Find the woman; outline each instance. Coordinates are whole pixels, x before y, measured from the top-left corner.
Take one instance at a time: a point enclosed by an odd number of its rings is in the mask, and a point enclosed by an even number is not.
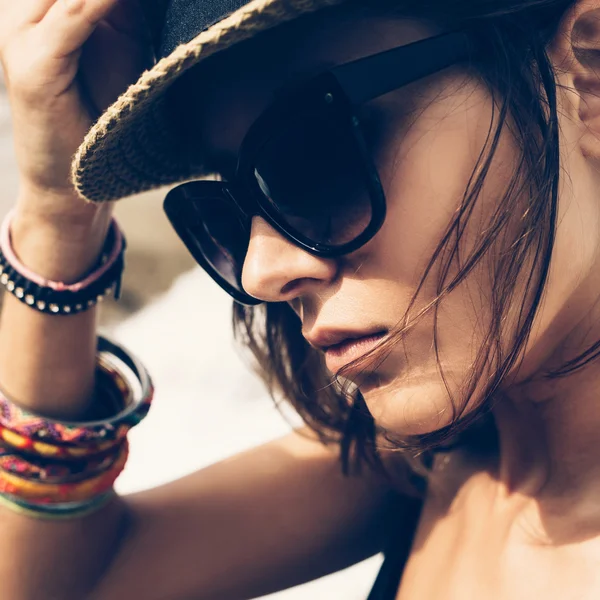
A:
[[[147,39],[134,3],[117,0],[1,0],[0,49],[13,111],[22,188],[0,243],[7,290],[0,339],[3,456],[0,465],[2,598],[121,599],[250,598],[321,576],[385,549],[388,557],[372,598],[596,598],[600,593],[597,429],[599,249],[600,77],[600,0],[443,0],[356,2],[271,0],[149,3],[144,7],[158,61],[89,129],[94,119],[148,63]],[[118,226],[110,224],[111,201],[144,189],[206,176],[217,175],[211,182],[192,181],[170,192],[165,207],[174,227],[202,266],[234,300],[239,338],[252,349],[272,390],[283,393],[305,419],[308,428],[159,489],[116,499],[109,488],[124,463],[127,445],[120,433],[135,423],[120,416],[113,400],[130,402],[142,419],[152,391],[143,369],[123,351],[103,341],[97,358],[94,307],[104,291],[118,288],[123,250]],[[81,143],[71,175],[69,162]]]

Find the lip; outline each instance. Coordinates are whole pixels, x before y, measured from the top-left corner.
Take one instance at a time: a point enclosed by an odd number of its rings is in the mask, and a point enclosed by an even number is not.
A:
[[[350,363],[358,359],[370,351],[382,341],[388,332],[382,328],[369,331],[358,332],[354,331],[327,330],[321,331],[316,335],[306,337],[307,341],[324,352],[327,367],[331,372],[335,373]]]

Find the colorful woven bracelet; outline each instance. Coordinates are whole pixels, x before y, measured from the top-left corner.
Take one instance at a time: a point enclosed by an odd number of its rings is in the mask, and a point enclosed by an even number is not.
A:
[[[87,501],[110,490],[117,478],[124,468],[128,457],[128,445],[125,441],[118,459],[109,470],[95,477],[74,483],[52,484],[26,480],[13,474],[0,470],[0,494],[7,494],[25,501],[45,505],[50,504]]]
[[[17,450],[24,456],[30,455],[37,456],[49,459],[66,460],[80,460],[87,457],[92,457],[101,454],[109,452],[118,445],[118,441],[110,441],[99,444],[83,446],[67,446],[35,441],[29,438],[14,432],[0,425],[0,440]]]
[[[121,449],[121,443],[117,449],[101,456],[93,456],[83,460],[55,460],[32,456],[24,456],[17,450],[7,445],[0,445],[0,470],[7,472],[28,480],[57,484],[74,483],[100,475],[110,469],[118,459]]]
[[[44,456],[62,458],[78,458],[103,451],[123,439],[131,428],[139,423],[147,416],[153,399],[154,389],[149,374],[140,362],[134,357],[129,355],[124,349],[105,338],[99,337],[97,360],[99,370],[113,382],[113,390],[120,392],[121,398],[120,406],[113,415],[101,420],[86,422],[65,422],[40,416],[18,406],[15,402],[0,393],[0,435],[6,443],[24,450],[28,448]],[[97,397],[107,397],[108,387],[97,391]],[[62,449],[55,444],[66,444]]]

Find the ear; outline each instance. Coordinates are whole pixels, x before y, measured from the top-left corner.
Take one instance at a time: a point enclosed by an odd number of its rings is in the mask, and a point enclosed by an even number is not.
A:
[[[553,42],[549,48],[549,54],[555,65],[559,84],[562,90],[571,90],[564,94],[561,109],[572,120],[579,124],[581,132],[579,139],[580,149],[583,155],[595,162],[600,160],[600,0],[578,0],[565,15],[560,24]]]

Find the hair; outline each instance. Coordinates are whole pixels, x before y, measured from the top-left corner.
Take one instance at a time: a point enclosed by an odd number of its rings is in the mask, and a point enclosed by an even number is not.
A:
[[[437,335],[437,316],[444,299],[479,265],[487,266],[494,283],[490,300],[491,320],[460,402],[454,400],[447,384],[454,411],[452,424],[439,431],[413,439],[386,439],[412,456],[430,457],[434,450],[457,443],[495,444],[495,429],[489,408],[507,375],[522,358],[547,281],[556,232],[560,165],[556,78],[546,48],[556,32],[558,23],[575,0],[380,0],[368,6],[409,16],[425,17],[458,28],[468,27],[477,40],[478,55],[472,63],[493,94],[494,112],[486,143],[458,209],[435,251],[408,308],[402,325],[387,344],[376,350],[378,358],[406,336],[416,321],[426,315],[433,316],[434,345],[442,377]],[[359,391],[332,385],[321,356],[303,338],[299,319],[285,302],[254,307],[234,306],[233,324],[237,340],[252,351],[259,370],[274,398],[286,399],[324,443],[338,444],[345,473],[365,462],[385,470],[378,447],[379,431]],[[501,135],[507,128],[522,150],[517,166],[481,240],[468,256],[461,256],[460,243],[499,146]],[[436,298],[412,316],[425,283],[435,273],[437,280]],[[559,372],[561,376],[586,364],[599,353],[596,345]],[[464,415],[466,406],[476,389],[484,390],[477,408]],[[507,333],[505,323],[513,308],[520,307],[513,330]]]

